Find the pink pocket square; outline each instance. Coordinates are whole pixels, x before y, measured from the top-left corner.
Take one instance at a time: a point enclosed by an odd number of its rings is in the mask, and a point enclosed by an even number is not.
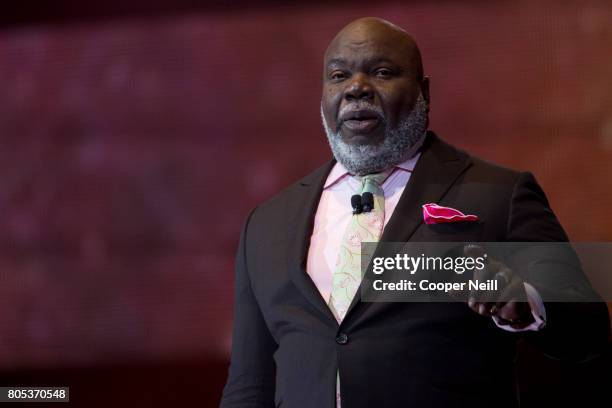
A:
[[[477,215],[467,215],[458,210],[453,208],[440,206],[433,203],[423,204],[423,216],[426,224],[436,224],[458,222],[466,221],[471,222],[479,220]]]

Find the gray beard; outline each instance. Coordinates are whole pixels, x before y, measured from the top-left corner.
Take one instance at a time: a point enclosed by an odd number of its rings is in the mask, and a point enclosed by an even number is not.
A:
[[[377,145],[350,145],[343,141],[339,131],[335,133],[331,131],[325,119],[321,108],[322,121],[331,149],[336,160],[344,166],[351,174],[360,176],[368,174],[380,172],[405,161],[414,156],[425,134],[427,125],[427,103],[420,93],[413,109],[408,116],[401,120],[397,128],[390,129],[387,122],[382,115],[385,133],[383,142]],[[368,103],[361,103],[361,106],[381,112],[381,110]]]

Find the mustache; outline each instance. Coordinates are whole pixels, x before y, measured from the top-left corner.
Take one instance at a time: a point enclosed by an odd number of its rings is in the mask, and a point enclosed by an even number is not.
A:
[[[384,121],[385,119],[384,113],[381,107],[373,104],[367,101],[360,100],[346,105],[340,110],[337,116],[336,125],[340,127],[343,118],[351,112],[358,111],[367,111],[376,115],[382,120]]]

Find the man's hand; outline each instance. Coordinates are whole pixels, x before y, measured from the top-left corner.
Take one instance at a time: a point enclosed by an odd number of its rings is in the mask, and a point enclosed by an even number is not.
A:
[[[493,279],[497,281],[497,292],[471,290],[468,295],[468,306],[477,313],[484,316],[495,316],[499,325],[508,325],[515,329],[523,329],[535,321],[531,311],[531,307],[528,302],[524,282],[520,276],[501,262],[488,257],[483,269],[474,268],[473,279],[482,282]],[[466,256],[474,258],[484,256],[484,250],[478,245],[466,245],[463,250]]]

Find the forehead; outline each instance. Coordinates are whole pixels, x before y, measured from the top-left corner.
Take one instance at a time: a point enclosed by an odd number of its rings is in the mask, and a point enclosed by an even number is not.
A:
[[[333,65],[343,62],[351,63],[351,62],[387,60],[399,64],[406,65],[410,63],[412,59],[411,50],[406,39],[398,33],[388,31],[376,30],[354,30],[349,32],[341,33],[332,41],[326,52],[324,61],[326,66]]]

